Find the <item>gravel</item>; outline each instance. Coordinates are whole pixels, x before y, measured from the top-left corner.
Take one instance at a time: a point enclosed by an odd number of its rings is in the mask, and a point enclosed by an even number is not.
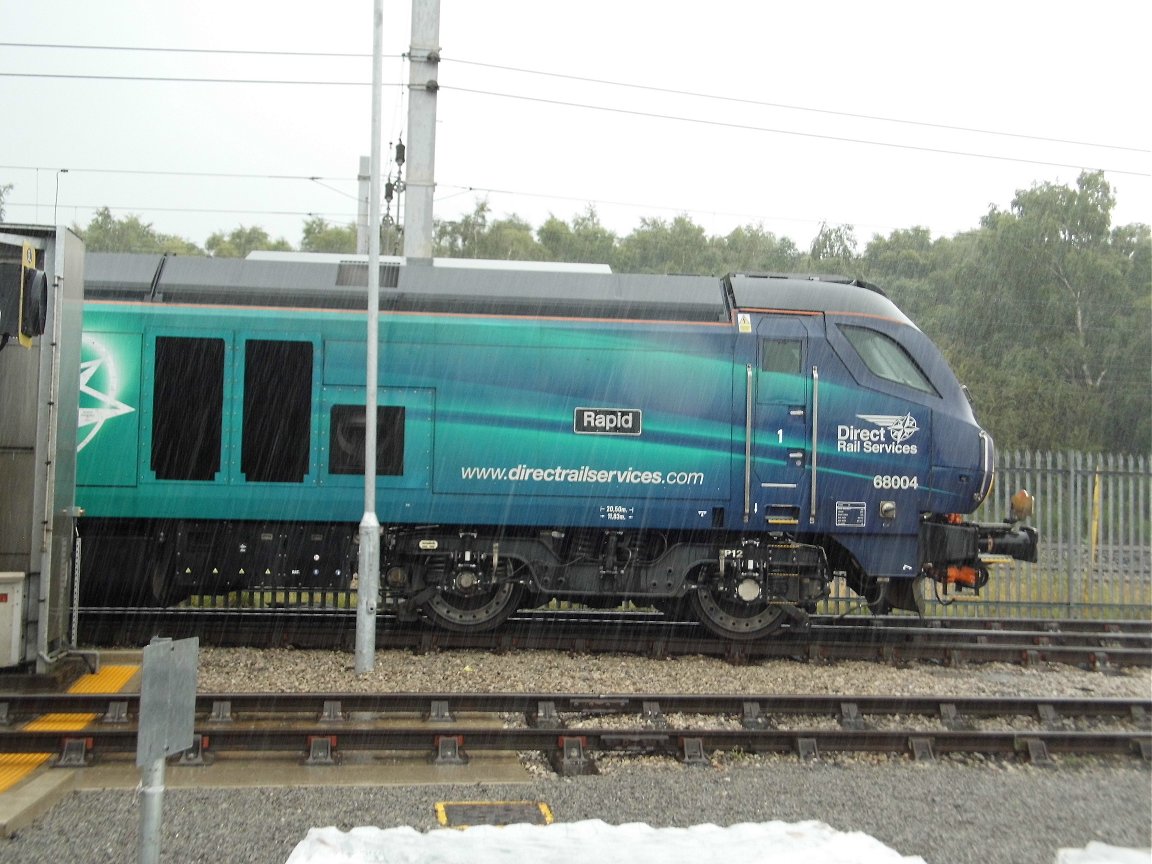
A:
[[[1070,765],[1047,769],[1003,765],[961,766],[950,764],[816,764],[779,760],[767,766],[727,766],[708,768],[623,766],[604,776],[542,779],[527,785],[443,785],[404,787],[296,788],[233,790],[167,790],[164,805],[163,861],[282,864],[310,827],[336,826],[345,830],[358,825],[436,827],[434,807],[440,801],[537,800],[546,802],[560,822],[599,818],[610,823],[644,822],[656,826],[820,819],[838,830],[863,830],[905,855],[919,854],[932,864],[1052,864],[1058,847],[1081,848],[1092,840],[1123,846],[1149,846],[1149,769],[1135,762]],[[110,864],[133,860],[139,816],[133,792],[75,792],[28,829],[0,845],[0,862]]]
[[[1079,848],[1094,840],[1121,846],[1152,846],[1152,772],[1142,760],[1056,757],[1054,767],[1037,767],[1018,760],[969,757],[915,763],[904,756],[834,755],[803,763],[794,757],[715,753],[710,767],[687,767],[669,759],[602,758],[600,776],[561,778],[547,771],[540,756],[524,755],[531,779],[528,784],[166,790],[163,861],[283,863],[310,827],[367,825],[435,828],[437,801],[538,800],[548,803],[559,822],[598,819],[615,824],[637,821],[659,826],[819,819],[840,830],[865,831],[905,855],[920,855],[933,864],[1052,864],[1059,847]],[[624,655],[451,652],[424,655],[379,651],[372,673],[355,675],[352,654],[322,651],[202,649],[197,683],[201,692],[489,692],[814,694],[818,693],[983,696],[1058,696],[1152,697],[1152,674],[1147,670],[1092,672],[1061,666],[977,665],[959,668],[920,664],[898,667],[867,663],[816,664],[778,660],[738,667],[711,658],[695,657],[656,660]],[[138,803],[133,791],[74,792],[14,838],[0,842],[0,863],[122,862],[135,859]]]
[[[1152,692],[1152,674],[1146,669],[1121,669],[1110,673],[1092,672],[1057,664],[1036,665],[982,664],[956,668],[932,664],[888,665],[865,662],[813,663],[777,659],[737,667],[717,658],[694,656],[654,659],[622,654],[584,654],[549,652],[514,652],[492,654],[476,651],[452,651],[417,655],[403,651],[377,651],[373,671],[357,676],[352,653],[332,651],[229,649],[203,648],[199,653],[198,689],[202,692],[484,692],[625,693],[817,694],[958,696],[1149,697]]]

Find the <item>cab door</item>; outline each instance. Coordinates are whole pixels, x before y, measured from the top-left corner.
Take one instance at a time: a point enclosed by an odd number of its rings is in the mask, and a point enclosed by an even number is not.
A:
[[[808,509],[811,462],[811,382],[807,318],[781,315],[762,317],[757,328],[757,363],[753,373],[754,407],[752,471],[753,522],[759,526],[783,531],[794,530]]]

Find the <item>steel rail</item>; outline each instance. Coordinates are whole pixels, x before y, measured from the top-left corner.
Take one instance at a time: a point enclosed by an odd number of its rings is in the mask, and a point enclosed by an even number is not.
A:
[[[545,753],[561,773],[584,773],[595,768],[587,751],[674,755],[686,762],[707,763],[710,751],[738,749],[750,753],[793,753],[808,757],[830,752],[908,753],[918,759],[946,753],[1023,754],[1034,762],[1049,762],[1053,753],[1152,756],[1152,699],[1019,698],[807,695],[472,693],[329,694],[205,693],[196,696],[194,747],[180,759],[197,765],[221,752],[287,753],[305,756],[311,764],[331,764],[346,752],[421,751],[442,764],[466,762],[468,750],[537,751]],[[56,765],[79,768],[97,758],[136,751],[140,700],[136,694],[0,694],[0,753],[58,753]],[[670,718],[688,714],[741,718],[739,728],[672,726]],[[973,730],[974,717],[1034,717],[1035,729]],[[42,714],[77,716],[76,730],[43,729],[16,721]],[[606,715],[632,716],[635,722],[629,728],[600,728],[570,724]],[[1095,726],[1108,717],[1118,729],[1082,731],[1061,728],[1070,718],[1089,719]],[[487,716],[522,713],[526,727],[482,725]],[[796,717],[834,716],[838,729],[810,728]],[[901,728],[875,728],[869,719],[880,716],[902,720]],[[918,728],[906,721],[911,715],[932,719]]]
[[[448,724],[432,730],[427,725],[374,727],[364,723],[332,722],[285,725],[234,723],[196,728],[199,756],[207,752],[251,752],[314,755],[316,742],[324,741],[326,753],[357,751],[423,751],[434,757],[445,757],[444,743],[450,740],[453,757],[469,751],[540,751],[552,755],[576,742],[587,751],[678,754],[687,760],[691,750],[702,755],[717,750],[739,750],[751,753],[796,753],[807,755],[830,752],[910,753],[922,746],[934,753],[1029,754],[1035,760],[1047,758],[1048,753],[1139,756],[1147,761],[1152,753],[1152,731],[991,730],[913,729],[748,729],[652,728],[614,729],[583,728],[570,730]],[[0,753],[61,752],[60,764],[78,765],[103,755],[133,753],[136,749],[136,729],[103,727],[65,734],[58,731],[24,730],[0,732]]]
[[[776,658],[804,658],[812,660],[872,659],[890,662],[930,661],[958,665],[968,662],[1053,663],[1099,668],[1107,665],[1152,667],[1152,627],[1145,622],[1112,622],[1098,625],[1096,631],[1026,622],[1023,628],[981,626],[965,621],[963,627],[899,618],[860,619],[866,623],[821,620],[806,628],[795,628],[770,639],[740,644],[715,638],[698,627],[672,622],[652,614],[601,616],[589,613],[547,613],[486,633],[460,634],[392,621],[382,621],[376,633],[378,649],[447,650],[550,650],[630,653],[657,657],[696,654],[723,657],[735,663]],[[144,645],[159,626],[172,638],[198,636],[203,644],[221,647],[290,645],[318,648],[348,648],[352,618],[348,615],[287,613],[283,610],[189,612],[155,611],[145,615],[111,610],[82,617],[81,634],[84,645]]]
[[[773,719],[804,715],[836,718],[845,726],[866,726],[868,717],[935,717],[953,729],[967,726],[972,718],[1029,717],[1051,727],[1068,719],[1107,718],[1148,729],[1152,718],[1152,698],[886,696],[863,695],[697,694],[485,694],[414,694],[364,694],[360,692],[333,692],[329,694],[284,694],[280,692],[223,692],[196,695],[195,710],[198,721],[210,726],[252,719],[342,721],[350,718],[371,720],[414,714],[432,722],[451,722],[462,713],[523,714],[530,725],[562,728],[564,714],[592,717],[629,714],[650,722],[663,722],[667,714],[692,714],[741,718],[743,727],[762,727]],[[17,723],[47,714],[83,714],[99,718],[99,727],[131,724],[139,715],[139,694],[0,694],[0,744]]]
[[[1116,718],[1147,727],[1152,719],[1152,698],[890,696],[834,694],[613,694],[533,693],[294,693],[197,693],[194,713],[205,722],[230,722],[255,715],[277,717],[306,715],[336,719],[354,715],[419,714],[427,718],[449,718],[460,713],[524,714],[531,722],[550,713],[587,716],[692,714],[741,717],[746,724],[761,725],[770,717],[780,715],[828,716],[842,719],[851,716],[917,716],[941,718],[957,724],[971,717],[1032,717],[1049,724],[1064,718]],[[139,714],[140,694],[0,693],[0,729],[45,714],[97,714],[102,725],[128,723]]]

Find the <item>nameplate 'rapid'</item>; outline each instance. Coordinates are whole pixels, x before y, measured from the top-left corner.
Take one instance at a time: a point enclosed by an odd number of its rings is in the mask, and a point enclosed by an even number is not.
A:
[[[614,409],[577,407],[574,412],[573,431],[578,434],[623,435],[640,436],[642,421],[642,412],[638,409]]]

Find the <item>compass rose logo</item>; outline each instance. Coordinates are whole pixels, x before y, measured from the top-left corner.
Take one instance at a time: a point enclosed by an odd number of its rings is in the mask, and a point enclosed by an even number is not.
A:
[[[117,398],[121,385],[115,360],[105,344],[96,338],[85,335],[82,343],[91,359],[81,361],[79,388],[81,402],[78,418],[78,430],[82,436],[77,446],[77,452],[83,450],[93,439],[108,420],[135,411],[133,407],[126,405]]]
[[[916,419],[909,413],[905,415],[856,415],[861,419],[865,420],[887,430],[893,442],[899,444],[911,438],[919,429]]]

